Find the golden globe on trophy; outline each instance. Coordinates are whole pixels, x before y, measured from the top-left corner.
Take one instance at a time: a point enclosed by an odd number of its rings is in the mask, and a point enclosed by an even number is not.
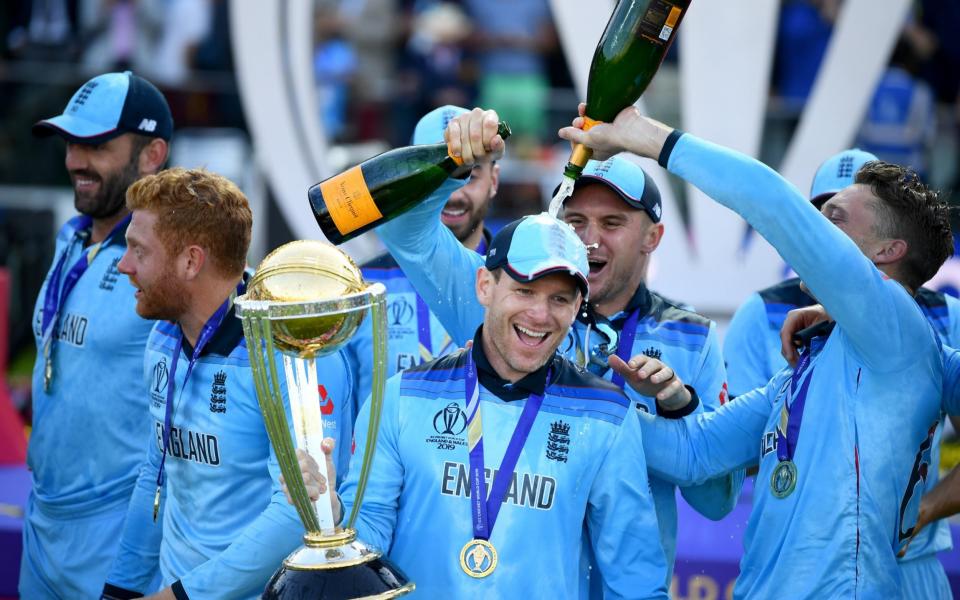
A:
[[[287,487],[306,530],[303,546],[288,556],[269,582],[262,597],[266,599],[315,599],[395,598],[411,592],[415,585],[377,550],[356,539],[355,524],[372,462],[384,395],[386,343],[386,290],[381,283],[366,286],[358,268],[345,253],[326,243],[315,241],[295,241],[279,247],[264,259],[248,285],[247,293],[236,300],[236,314],[242,321],[261,411]],[[338,349],[354,334],[368,311],[372,320],[374,369],[368,436],[354,504],[344,527],[334,524],[331,497],[332,484],[315,503],[310,500],[298,464],[295,449],[305,449],[321,465],[325,464],[320,444],[324,437],[315,359]],[[282,382],[286,386],[295,437],[291,440],[282,392]]]

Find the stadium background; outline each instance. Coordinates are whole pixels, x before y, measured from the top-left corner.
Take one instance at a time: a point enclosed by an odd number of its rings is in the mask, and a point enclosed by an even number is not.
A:
[[[613,1],[541,0],[7,0],[0,8],[0,303],[0,369],[0,459],[11,465],[0,470],[0,597],[12,594],[18,548],[17,501],[26,481],[22,468],[23,426],[29,432],[29,375],[34,356],[29,314],[50,261],[55,230],[74,210],[60,142],[33,140],[29,125],[61,111],[77,86],[98,73],[129,68],[155,82],[168,96],[176,126],[171,164],[206,167],[237,181],[249,196],[256,220],[250,263],[255,265],[267,250],[293,238],[320,237],[304,198],[307,186],[390,147],[407,144],[418,116],[444,103],[497,108],[517,132],[502,163],[501,186],[489,218],[492,229],[520,215],[541,211],[556,183],[569,148],[557,141],[555,130],[569,122],[585,92],[588,66]],[[640,104],[652,117],[761,158],[805,191],[820,160],[855,144],[895,163],[906,160],[955,205],[958,201],[960,89],[960,4],[953,0],[694,0],[675,46]],[[663,192],[667,236],[654,256],[649,285],[725,323],[746,295],[785,276],[788,266],[736,216],[644,161]],[[721,526],[682,524],[676,598],[723,598],[735,573],[745,504]],[[960,286],[960,259],[947,264],[930,285],[956,293]],[[370,234],[347,248],[360,261],[378,252],[378,241]],[[960,557],[944,556],[951,578],[960,577]],[[943,466],[955,464],[959,452],[946,448]]]

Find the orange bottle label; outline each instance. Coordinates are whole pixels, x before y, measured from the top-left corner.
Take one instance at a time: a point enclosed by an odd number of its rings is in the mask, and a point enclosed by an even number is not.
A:
[[[678,21],[681,15],[682,11],[679,7],[673,6],[670,11],[666,20],[665,25],[671,28],[675,28]]]
[[[376,221],[383,216],[371,195],[362,173],[360,166],[356,166],[320,184],[320,190],[330,215],[340,234],[346,235],[366,225]]]

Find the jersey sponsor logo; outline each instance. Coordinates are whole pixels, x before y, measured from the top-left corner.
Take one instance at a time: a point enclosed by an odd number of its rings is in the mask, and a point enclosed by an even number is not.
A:
[[[663,352],[659,349],[651,346],[644,350],[643,354],[651,358],[655,359],[660,360]]]
[[[84,347],[85,339],[88,328],[88,320],[85,316],[68,313],[61,316],[53,332],[53,338],[59,342],[65,343],[80,348]]]
[[[99,284],[99,288],[108,291],[113,291],[121,274],[118,269],[118,265],[122,257],[117,257],[112,260],[110,265],[104,273]]]
[[[557,485],[556,479],[547,475],[524,473],[514,473],[503,501],[513,505],[541,510],[549,510],[553,508]],[[444,461],[440,490],[441,494],[449,496],[470,497],[470,489],[467,466],[461,463]],[[486,485],[489,490],[497,471],[486,468],[485,473]]]
[[[320,410],[322,415],[327,416],[332,415],[335,407],[333,400],[329,395],[324,385],[320,384],[318,387],[320,398]],[[326,421],[324,426],[326,427]]]
[[[221,461],[218,438],[214,435],[171,426],[167,456],[211,466],[219,466]],[[163,440],[163,424],[156,420],[156,436],[158,447],[162,452]]]
[[[898,544],[902,547],[913,534],[921,498],[924,492],[932,461],[932,450],[935,433],[939,423],[935,422],[929,429],[926,437],[919,447],[905,492],[901,500],[898,523]],[[905,529],[905,521],[909,522],[910,526]]]
[[[466,414],[456,402],[452,402],[436,413],[432,421],[432,425],[437,435],[428,436],[425,441],[429,444],[435,445],[438,450],[453,450],[458,447],[467,445],[461,434],[466,430],[467,420]]]
[[[226,384],[227,376],[226,372],[221,370],[215,374],[211,388],[209,408],[211,413],[225,413],[227,409],[226,404],[227,400],[226,391]]]
[[[548,435],[546,450],[546,458],[554,461],[566,463],[568,459],[569,446],[571,438],[569,437],[570,425],[561,420],[551,423],[551,429]]]

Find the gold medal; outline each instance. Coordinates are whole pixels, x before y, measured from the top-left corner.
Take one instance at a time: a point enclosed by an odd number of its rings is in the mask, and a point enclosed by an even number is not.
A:
[[[793,461],[787,460],[783,460],[778,463],[773,472],[770,483],[773,495],[779,499],[787,498],[795,489],[798,477],[797,467]]]
[[[466,574],[475,578],[484,578],[491,574],[495,569],[498,563],[498,557],[496,549],[489,541],[480,539],[473,539],[464,545],[460,553],[460,563],[461,567]]]

